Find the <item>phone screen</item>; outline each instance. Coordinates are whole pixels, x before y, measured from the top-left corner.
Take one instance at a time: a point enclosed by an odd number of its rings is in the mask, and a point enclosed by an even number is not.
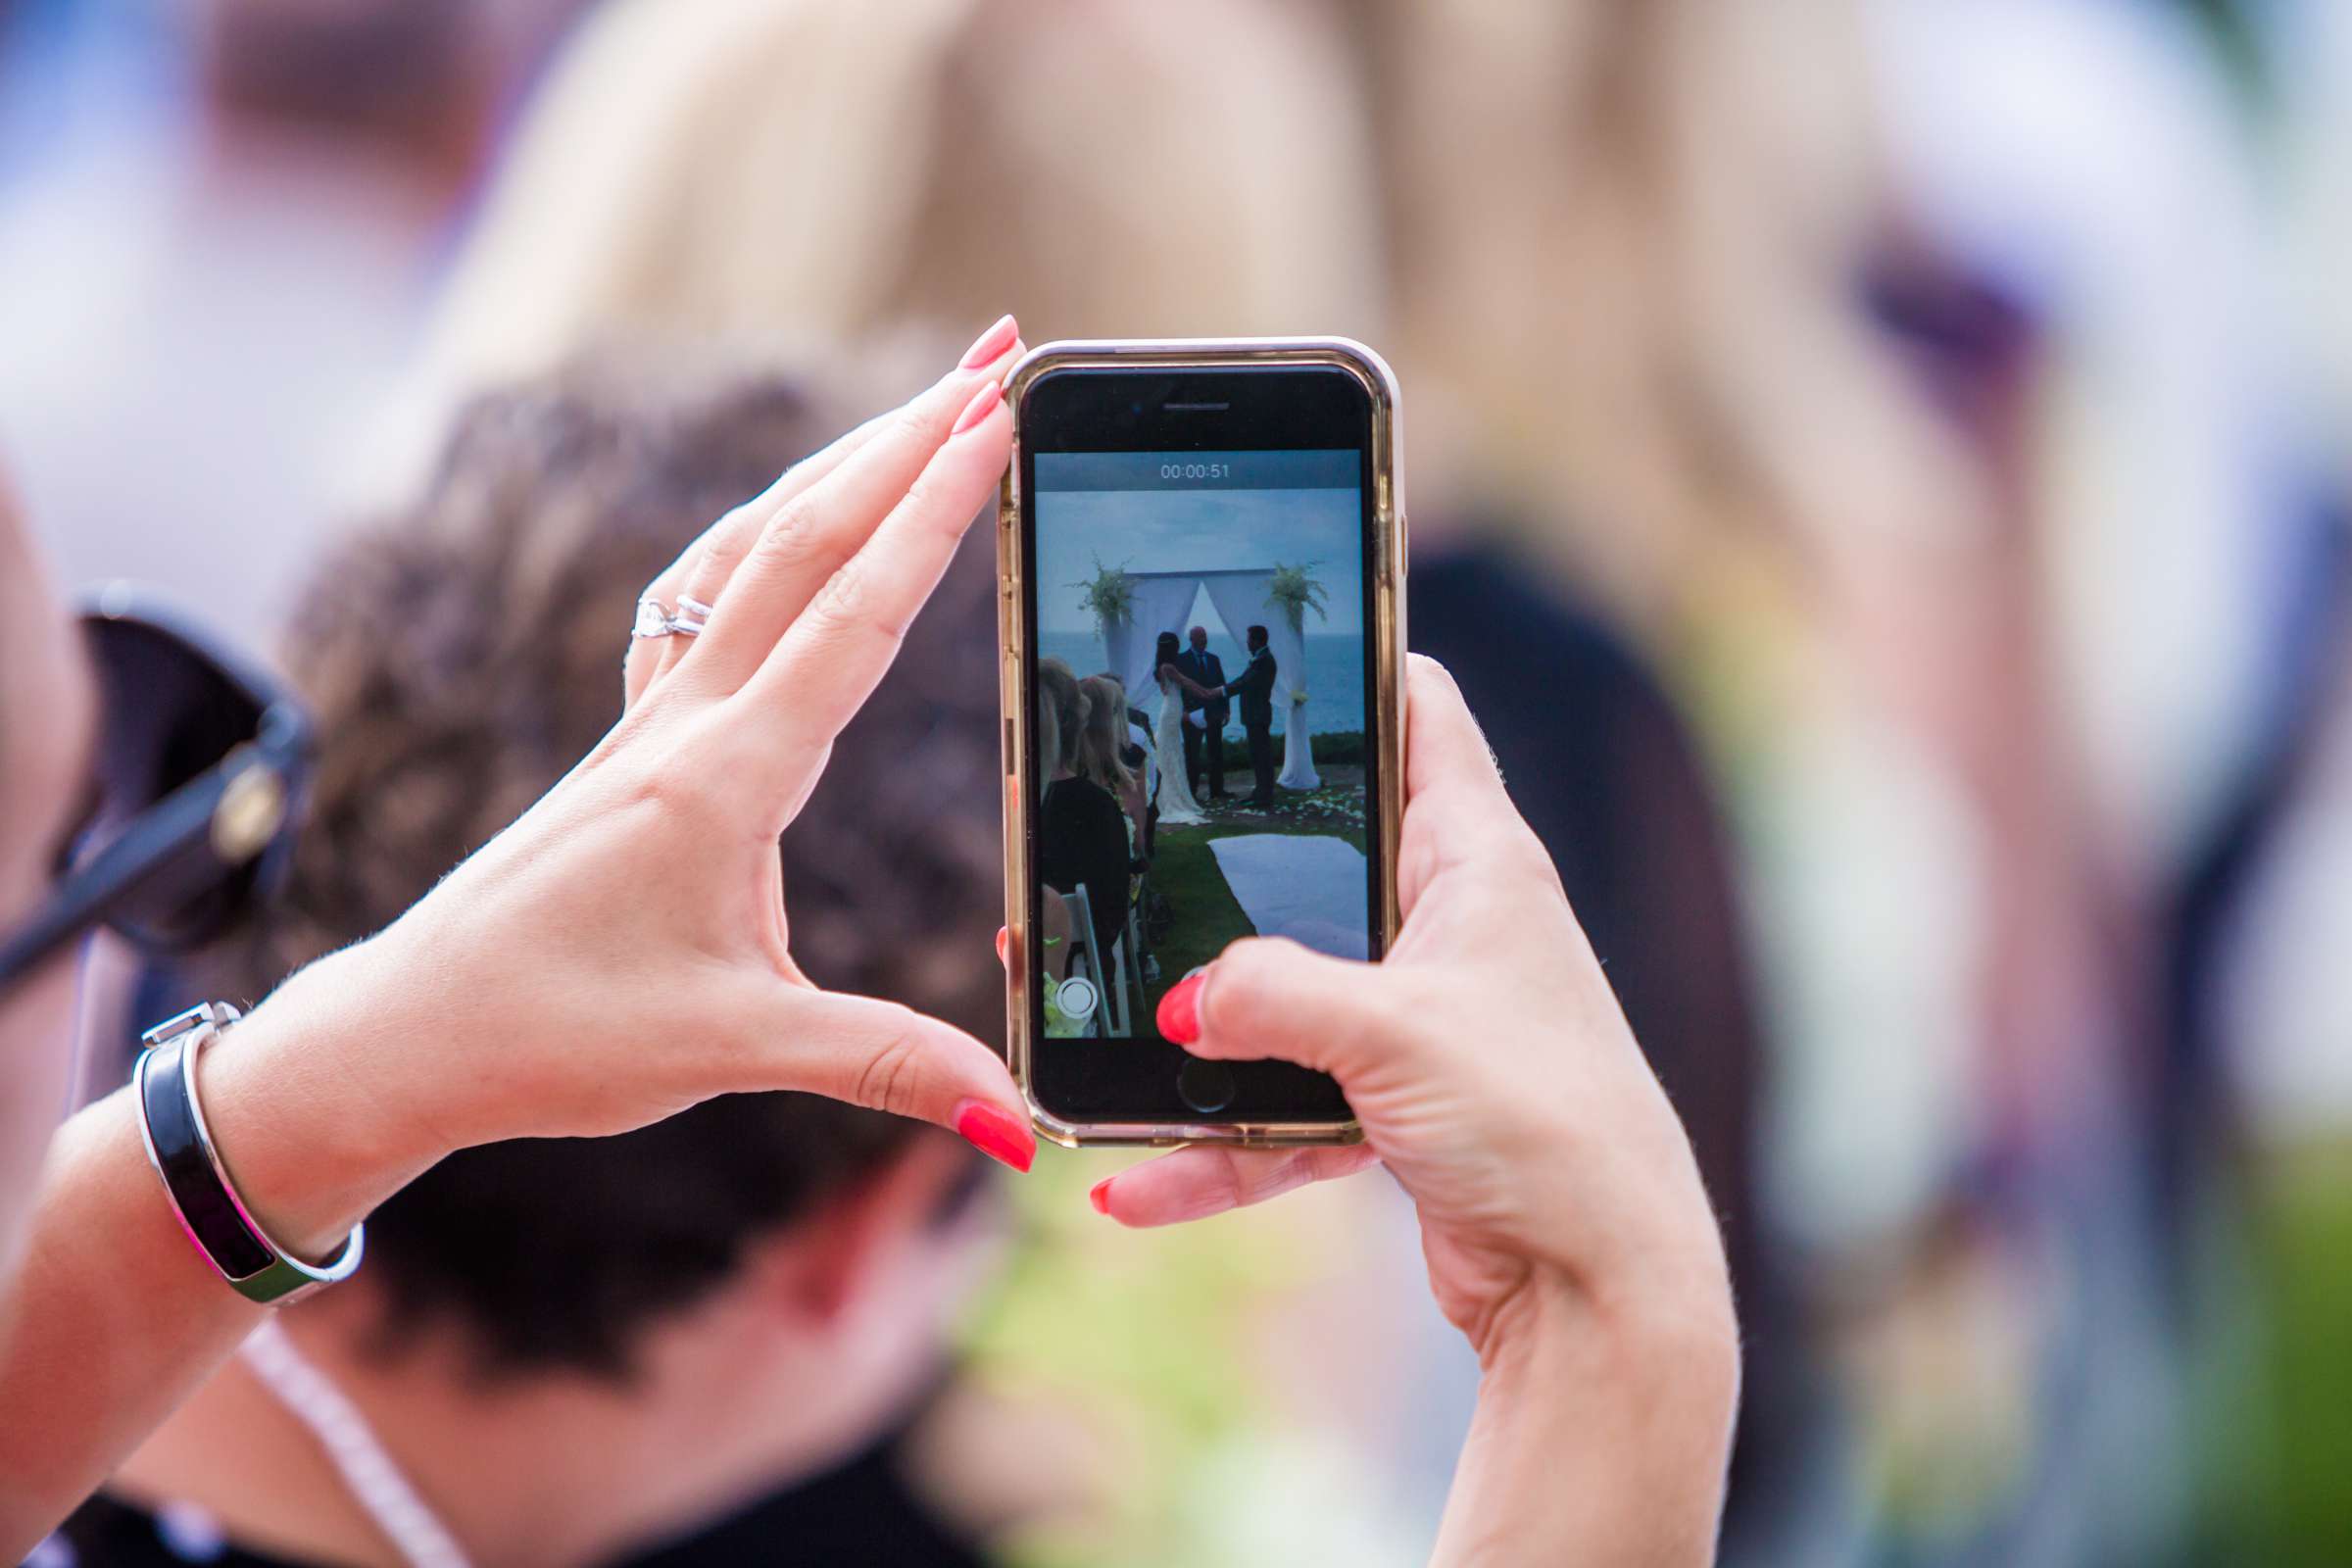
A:
[[[1155,1011],[1166,990],[1243,936],[1282,936],[1330,955],[1361,960],[1380,956],[1373,543],[1367,502],[1367,407],[1348,378],[1325,370],[1054,376],[1041,382],[1023,449],[1031,695],[1032,1033],[1040,1097],[1061,1115],[1269,1120],[1346,1119],[1345,1102],[1329,1079],[1273,1062],[1183,1075],[1188,1057],[1158,1033]]]

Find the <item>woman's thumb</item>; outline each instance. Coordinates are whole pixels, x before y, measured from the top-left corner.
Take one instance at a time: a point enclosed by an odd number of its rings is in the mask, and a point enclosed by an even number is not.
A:
[[[1212,964],[1182,982],[1163,998],[1157,1020],[1163,1035],[1203,1057],[1222,1059],[1276,1058],[1347,1078],[1398,1050],[1405,1035],[1395,1028],[1384,973],[1375,965],[1323,956],[1286,939],[1249,939],[1232,944]]]
[[[764,1087],[802,1090],[950,1128],[1000,1162],[1026,1173],[1034,1159],[1037,1145],[1021,1096],[1000,1056],[980,1041],[951,1025],[893,1002],[786,986],[781,1002],[785,1013],[781,1033],[796,1044],[780,1061],[782,1081]]]

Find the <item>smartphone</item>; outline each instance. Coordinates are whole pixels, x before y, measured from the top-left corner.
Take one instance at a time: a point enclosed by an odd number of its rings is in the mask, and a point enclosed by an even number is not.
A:
[[[1381,958],[1396,932],[1396,859],[1400,816],[1405,560],[1395,378],[1378,355],[1351,340],[1298,339],[1054,342],[1029,353],[1006,381],[1015,433],[999,526],[1005,799],[1007,1054],[1041,1135],[1068,1146],[1202,1142],[1278,1145],[1354,1142],[1361,1130],[1334,1079],[1287,1062],[1207,1062],[1160,1036],[1154,1018],[1163,993],[1241,936],[1277,934],[1353,960]]]

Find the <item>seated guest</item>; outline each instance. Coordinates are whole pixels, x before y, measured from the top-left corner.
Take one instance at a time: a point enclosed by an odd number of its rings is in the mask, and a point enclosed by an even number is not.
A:
[[[365,1563],[463,1559],[477,1562],[767,1562],[781,1548],[806,1561],[969,1563],[976,1554],[905,1482],[890,1434],[942,1379],[944,1323],[992,1246],[996,1208],[973,1152],[931,1127],[804,1094],[724,1097],[614,1139],[522,1141],[462,1151],[390,1200],[368,1221],[368,1265],[346,1286],[285,1310],[139,1451],[62,1534],[83,1564],[164,1564],[192,1540],[212,1563]],[[282,906],[251,944],[206,959],[206,994],[257,998],[310,957],[384,926],[564,774],[620,714],[613,638],[642,587],[713,516],[755,493],[840,422],[790,386],[764,378],[634,398],[580,375],[470,409],[421,508],[334,553],[297,612],[283,658],[318,720],[317,790]],[[792,952],[819,984],[896,999],[991,1037],[1002,1027],[1002,976],[989,949],[1001,912],[994,672],[967,655],[994,631],[986,552],[966,551],[787,833]]]
[[[1142,759],[1124,732],[1125,696],[1120,683],[1110,676],[1096,675],[1079,682],[1087,704],[1078,773],[1112,794],[1133,826],[1129,839],[1137,856],[1143,854],[1147,824],[1147,799],[1142,780],[1134,770]]]
[[[1090,907],[1096,948],[1107,975],[1108,956],[1123,927],[1131,858],[1125,815],[1111,791],[1081,772],[1090,700],[1065,662],[1046,658],[1038,665],[1039,684],[1054,716],[1053,761],[1037,822],[1038,875],[1048,887],[1065,894],[1084,887]]]
[[[1048,979],[1057,981],[1066,976],[1074,928],[1066,906],[1056,899],[1045,901],[1038,912],[1044,971]],[[1051,691],[1041,684],[1036,707],[1038,745],[1037,776],[1034,787],[1042,803],[1058,766],[1058,725]],[[1052,997],[1049,991],[1049,1010],[1052,1017]]]
[[[1124,743],[1121,759],[1141,783],[1146,804],[1141,854],[1147,862],[1155,856],[1158,781],[1150,715],[1140,708],[1131,705],[1124,708],[1119,721]],[[1103,678],[1117,682],[1117,677],[1106,672]]]

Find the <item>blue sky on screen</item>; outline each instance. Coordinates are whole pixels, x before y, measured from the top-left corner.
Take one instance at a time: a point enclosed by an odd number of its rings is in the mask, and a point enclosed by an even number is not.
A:
[[[1041,491],[1036,497],[1039,626],[1043,634],[1095,631],[1094,616],[1080,605],[1080,586],[1095,575],[1097,562],[1137,571],[1260,568],[1310,562],[1329,592],[1328,620],[1307,614],[1306,634],[1360,634],[1362,625],[1358,492],[1350,489]],[[1191,618],[1217,634],[1222,625],[1203,594]],[[1227,628],[1236,642],[1241,628]]]

